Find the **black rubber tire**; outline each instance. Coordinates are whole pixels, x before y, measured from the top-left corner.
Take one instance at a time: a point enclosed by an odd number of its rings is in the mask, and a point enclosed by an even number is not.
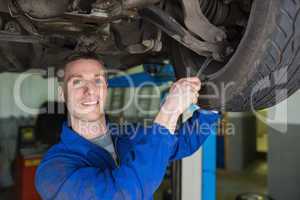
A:
[[[236,51],[232,57],[222,69],[208,77],[208,82],[213,83],[218,89],[219,95],[207,100],[209,109],[210,108],[226,111],[248,111],[252,109],[256,110],[270,107],[282,101],[292,94],[299,88],[300,72],[300,57],[299,53],[300,47],[300,0],[267,0],[261,1],[257,0],[253,2],[251,13],[245,33]],[[187,76],[187,65],[194,69],[198,70],[201,56],[196,56],[193,52],[173,41],[168,43],[177,78]],[[211,95],[216,95],[215,89],[204,83],[205,93]]]

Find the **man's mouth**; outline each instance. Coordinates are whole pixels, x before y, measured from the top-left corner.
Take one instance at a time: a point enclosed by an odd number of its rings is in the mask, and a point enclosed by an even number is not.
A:
[[[96,101],[92,101],[82,102],[81,104],[84,106],[94,106],[99,104],[99,100],[94,100]]]

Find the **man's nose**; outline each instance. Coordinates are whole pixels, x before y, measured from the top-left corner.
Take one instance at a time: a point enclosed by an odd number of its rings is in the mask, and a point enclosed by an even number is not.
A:
[[[85,89],[85,92],[89,94],[95,94],[97,90],[96,84],[92,81],[87,81]]]

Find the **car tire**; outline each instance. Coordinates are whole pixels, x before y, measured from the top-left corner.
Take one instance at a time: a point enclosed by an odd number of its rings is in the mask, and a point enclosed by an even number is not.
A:
[[[262,109],[270,107],[282,101],[292,94],[299,88],[300,74],[300,57],[299,53],[300,47],[300,1],[296,0],[273,0],[257,1],[253,1],[253,3],[247,27],[243,36],[235,52],[225,65],[217,71],[206,76],[206,80],[203,80],[203,88],[204,95],[201,95],[204,107],[225,111],[246,111]],[[167,46],[174,66],[177,78],[185,77],[189,75],[188,68],[192,68],[195,72],[200,68],[203,58],[173,40],[168,40]]]

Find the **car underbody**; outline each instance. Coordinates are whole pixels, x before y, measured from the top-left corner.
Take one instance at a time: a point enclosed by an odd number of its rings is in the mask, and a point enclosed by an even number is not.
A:
[[[137,64],[148,62],[161,62],[165,59],[170,59],[165,41],[171,38],[201,56],[221,62],[226,61],[231,56],[240,40],[243,31],[247,25],[247,21],[251,6],[251,0],[191,0],[187,1],[153,0],[57,0],[50,1],[44,0],[5,0],[0,2],[0,36],[1,46],[0,55],[7,61],[8,65],[1,64],[1,71],[24,71],[28,68],[37,68],[58,65],[64,57],[74,51],[92,51],[104,56],[111,67],[124,68]]]
[[[295,92],[300,86],[300,72],[299,68],[300,54],[298,54],[300,29],[298,14],[299,2],[292,0],[266,0],[262,1],[254,0],[50,0],[1,0],[0,5],[0,72],[23,72],[33,68],[43,69],[54,68],[61,65],[67,56],[75,52],[93,52],[101,56],[107,68],[126,69],[130,67],[142,64],[163,64],[169,62],[173,65],[176,78],[191,76],[199,76],[203,84],[202,92],[207,100],[207,108],[229,111],[246,111],[267,108],[280,102]],[[288,81],[281,85],[277,85],[278,73],[285,75]],[[287,92],[283,95],[277,92],[279,88],[284,88]]]

